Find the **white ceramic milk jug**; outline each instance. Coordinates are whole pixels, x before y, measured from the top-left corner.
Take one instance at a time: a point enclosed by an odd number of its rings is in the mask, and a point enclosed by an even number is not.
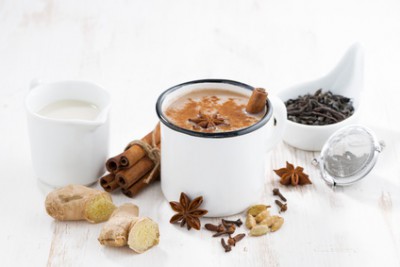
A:
[[[104,164],[108,155],[110,95],[98,85],[89,82],[79,81],[62,81],[53,83],[33,84],[25,100],[33,166],[35,173],[41,182],[54,187],[58,187],[70,184],[80,184],[87,185],[95,182],[104,172]]]

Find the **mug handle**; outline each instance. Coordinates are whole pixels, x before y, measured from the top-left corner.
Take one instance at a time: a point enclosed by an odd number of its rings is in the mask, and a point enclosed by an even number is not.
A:
[[[283,135],[286,128],[287,118],[287,110],[285,105],[282,100],[275,96],[268,96],[273,108],[273,115],[271,118],[273,124],[274,124],[272,133],[268,135],[268,140],[269,140],[267,144],[266,151],[269,151],[273,149],[278,143],[282,141]]]

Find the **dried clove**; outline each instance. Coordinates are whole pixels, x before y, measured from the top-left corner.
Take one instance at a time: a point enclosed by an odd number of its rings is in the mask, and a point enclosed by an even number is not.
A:
[[[228,244],[231,246],[235,246],[237,242],[238,242],[244,238],[246,236],[244,235],[246,234],[243,233],[239,234],[233,237],[229,237],[228,240]]]
[[[277,200],[275,200],[275,203],[280,207],[280,211],[278,212],[282,213],[280,212],[285,212],[287,209],[287,203],[282,203],[281,201]]]
[[[234,224],[238,227],[240,227],[243,223],[240,218],[235,221],[222,219],[222,222],[226,224]]]
[[[210,231],[219,232],[223,232],[225,229],[223,225],[219,224],[220,225],[216,225],[209,223],[207,224],[205,224],[205,228]]]
[[[224,251],[227,252],[231,251],[231,246],[227,244],[226,243],[224,239],[225,238],[221,238],[221,243],[222,247],[226,250]]]
[[[236,226],[239,227],[244,223],[240,220],[242,219],[234,220],[229,220],[221,219],[221,224],[218,225],[210,224],[211,223],[205,224],[205,228],[210,231],[217,232],[212,236],[214,237],[218,237],[224,235],[228,235],[227,243],[224,238],[221,238],[221,243],[222,247],[226,250],[224,251],[227,252],[231,251],[232,247],[236,245],[236,243],[243,239],[246,235],[244,233],[240,234],[238,234],[232,237],[231,235],[235,232],[236,228]]]
[[[235,225],[231,224],[229,225],[227,224],[226,226],[224,225],[225,228],[224,231],[220,232],[217,232],[217,233],[213,235],[213,237],[217,237],[221,236],[225,234],[228,234],[229,235],[234,233],[236,229]]]
[[[286,202],[287,200],[281,193],[278,188],[274,188],[273,191],[273,195],[279,196],[280,197],[282,201]]]

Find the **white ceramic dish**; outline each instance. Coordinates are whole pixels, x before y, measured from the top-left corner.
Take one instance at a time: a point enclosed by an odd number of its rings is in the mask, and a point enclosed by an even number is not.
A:
[[[318,89],[329,90],[336,94],[343,95],[352,99],[355,110],[354,114],[350,117],[338,123],[328,125],[320,126],[304,125],[287,120],[286,129],[283,139],[287,144],[303,150],[314,151],[320,151],[332,133],[345,126],[358,122],[361,93],[363,89],[364,57],[363,49],[360,44],[356,43],[350,47],[336,66],[326,75],[318,79],[293,86],[278,93],[277,96],[284,102],[290,99],[294,99],[301,95],[309,93],[313,93]]]

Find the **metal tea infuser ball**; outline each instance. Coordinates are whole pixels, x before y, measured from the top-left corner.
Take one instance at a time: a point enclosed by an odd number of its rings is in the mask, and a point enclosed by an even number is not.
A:
[[[344,127],[332,134],[322,148],[319,158],[314,159],[312,163],[319,167],[322,178],[331,186],[343,186],[352,184],[362,179],[372,170],[376,163],[378,156],[384,147],[384,142],[379,142],[374,133],[366,127],[358,125],[349,125],[351,126]]]

